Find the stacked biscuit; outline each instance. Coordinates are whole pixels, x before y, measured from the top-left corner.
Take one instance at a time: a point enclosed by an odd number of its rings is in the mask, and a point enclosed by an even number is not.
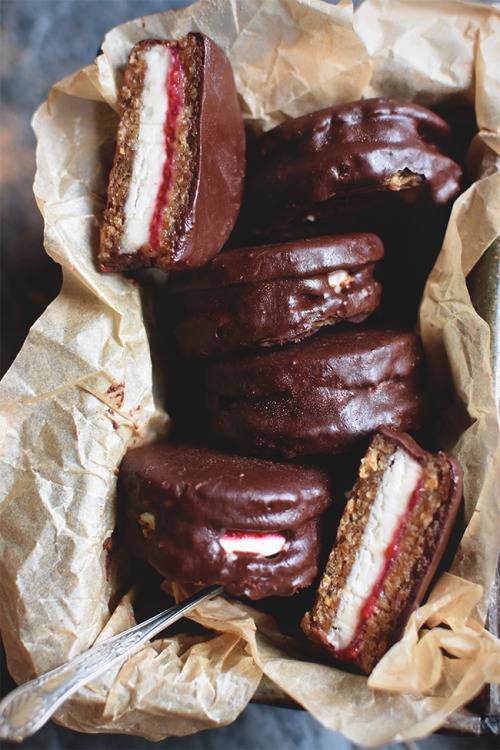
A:
[[[290,595],[315,581],[320,550],[319,520],[331,500],[331,477],[315,460],[334,454],[355,455],[372,439],[344,515],[312,612],[304,616],[304,631],[334,656],[369,672],[401,628],[412,605],[421,598],[443,548],[460,498],[460,469],[450,458],[421,450],[404,432],[420,429],[425,413],[420,347],[417,335],[388,321],[383,302],[394,265],[374,228],[407,212],[428,211],[447,204],[458,193],[461,168],[442,149],[450,130],[443,120],[421,106],[385,99],[356,102],[287,121],[262,136],[243,163],[244,133],[228,61],[203,34],[191,34],[178,43],[147,39],[132,50],[122,96],[122,116],[101,237],[101,268],[118,271],[152,264],[169,272],[166,317],[177,347],[168,406],[184,425],[176,440],[132,450],[125,456],[120,473],[120,492],[125,499],[129,547],[171,580],[201,584],[222,583],[231,593],[253,597]],[[197,382],[198,400],[186,386]]]

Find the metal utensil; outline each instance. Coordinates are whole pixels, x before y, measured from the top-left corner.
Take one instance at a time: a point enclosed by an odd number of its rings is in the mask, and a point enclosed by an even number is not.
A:
[[[223,592],[222,586],[216,585],[202,590],[176,605],[84,652],[75,658],[43,675],[24,684],[9,693],[0,704],[0,739],[20,741],[33,734],[44,725],[60,705],[78,689],[106,670],[110,666],[126,659],[142,645],[167,626],[173,623],[203,602]]]

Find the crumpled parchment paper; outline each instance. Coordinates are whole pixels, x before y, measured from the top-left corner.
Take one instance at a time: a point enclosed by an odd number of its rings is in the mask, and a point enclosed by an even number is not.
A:
[[[449,573],[442,574],[425,604],[412,617],[400,642],[383,658],[369,679],[312,660],[308,643],[280,633],[274,620],[246,603],[219,597],[200,606],[192,617],[211,631],[204,635],[179,635],[154,641],[119,667],[79,691],[55,716],[59,722],[78,731],[128,733],[155,740],[232,722],[250,700],[264,673],[322,723],[357,743],[368,745],[420,737],[438,728],[450,713],[468,703],[487,682],[500,682],[500,642],[483,628],[498,552],[500,461],[498,419],[494,400],[489,327],[472,309],[465,278],[500,231],[500,13],[497,8],[453,1],[366,0],[354,15],[349,0],[333,5],[315,0],[202,0],[189,8],[132,21],[108,33],[96,63],[57,83],[33,119],[38,141],[35,193],[45,222],[45,248],[63,268],[63,290],[31,330],[21,352],[0,386],[2,494],[0,503],[2,630],[10,671],[18,683],[57,666],[102,639],[134,623],[133,592],[120,599],[127,560],[108,566],[108,548],[115,521],[116,469],[127,446],[165,434],[169,423],[158,398],[138,286],[119,275],[99,273],[96,264],[99,225],[114,148],[118,93],[128,52],[136,41],[151,36],[172,38],[197,29],[209,34],[230,56],[248,128],[266,129],[285,118],[364,96],[391,95],[431,106],[455,98],[474,106],[479,131],[469,149],[469,167],[474,183],[454,204],[442,251],[429,278],[420,310],[419,326],[429,363],[433,390],[441,409],[439,428],[442,447],[458,456],[465,470],[465,532]]]

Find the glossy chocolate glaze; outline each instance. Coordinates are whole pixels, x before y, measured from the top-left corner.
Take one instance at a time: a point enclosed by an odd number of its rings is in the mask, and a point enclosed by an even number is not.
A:
[[[310,213],[312,219],[349,210],[349,199],[354,197],[356,206],[359,196],[382,192],[399,196],[404,201],[413,202],[423,196],[436,205],[443,205],[458,194],[462,169],[441,151],[442,144],[450,135],[449,126],[438,116],[420,105],[389,99],[379,98],[358,101],[326,109],[284,122],[261,137],[249,163],[252,167],[244,200],[244,211],[248,226],[270,226],[304,218]]]
[[[165,271],[171,271],[201,266],[221,250],[235,223],[241,203],[245,166],[245,133],[231,66],[225,54],[211,39],[200,33],[187,34],[198,47],[196,60],[190,60],[190,70],[184,69],[184,74],[198,89],[198,116],[188,129],[196,162],[189,180],[187,201],[181,216],[177,220],[172,243],[167,252],[155,253],[148,244],[133,252],[118,252],[119,233],[109,233],[106,217],[103,225],[99,258],[102,270],[120,271],[155,265]],[[130,167],[126,167],[124,156],[117,151],[111,179],[106,215],[118,213],[124,205],[126,196],[115,198],[114,189],[120,190],[121,177],[118,182],[112,175],[120,162],[124,178],[130,175]],[[122,95],[122,109],[126,104],[126,99],[130,94],[126,73],[125,86]],[[146,40],[152,44],[164,44],[175,47],[177,43],[157,40]]]
[[[332,326],[340,322],[360,323],[379,307],[382,286],[373,278],[373,263],[351,273],[350,286],[337,293],[328,282],[328,274],[294,279],[278,279],[274,281],[227,287],[216,290],[201,290],[175,295],[172,304],[176,321],[172,330],[185,357],[212,356],[245,349],[278,346],[287,342],[296,342],[313,334],[324,326]]]
[[[133,554],[148,561],[170,580],[186,583],[223,584],[230,593],[257,598],[274,595],[291,595],[299,588],[309,585],[316,575],[319,550],[318,516],[330,505],[329,477],[319,469],[279,463],[228,454],[173,441],[167,441],[130,450],[123,459],[119,477],[119,493],[126,513],[128,543]],[[272,559],[250,553],[225,553],[217,540],[227,531],[284,533],[287,541],[282,551]]]
[[[296,395],[309,391],[311,382],[319,387],[348,389],[372,387],[386,380],[403,377],[413,372],[421,361],[421,347],[417,336],[412,332],[381,328],[369,328],[365,326],[353,329],[322,332],[315,337],[294,345],[263,353],[229,358],[208,365],[207,387],[224,397],[235,398],[243,394],[250,399],[263,396]]]
[[[419,382],[420,348],[417,336],[410,332],[364,328],[354,330],[325,332],[304,341],[267,354],[230,358],[208,365],[206,379],[206,399],[208,418],[213,434],[219,439],[234,444],[240,449],[256,454],[291,457],[305,455],[344,452],[384,424],[403,431],[419,428],[423,418],[425,402]]]
[[[197,34],[203,44],[203,66],[199,73],[202,77],[201,90],[201,106],[198,135],[198,162],[190,197],[190,205],[179,232],[175,258],[175,270],[201,266],[221,250],[235,223],[241,203],[245,170],[245,132],[231,65],[224,52],[209,38],[202,34]]]
[[[350,269],[380,260],[385,253],[381,240],[373,233],[352,232],[339,235],[324,236],[271,244],[227,250],[219,254],[204,267],[189,272],[177,274],[169,279],[169,287],[171,291],[178,292],[194,289],[211,289],[232,285],[247,284],[291,277],[306,277],[326,273],[343,268]]]
[[[361,322],[377,309],[380,302],[381,286],[373,277],[375,262],[383,256],[383,245],[375,235],[357,233],[227,251],[220,254],[205,268],[173,276],[169,285],[171,298],[170,307],[174,333],[184,356],[210,356],[252,347],[273,346],[289,341],[296,341],[310,335],[325,325],[333,325],[340,321]],[[349,273],[349,283],[338,290],[329,280],[329,274],[340,269]]]

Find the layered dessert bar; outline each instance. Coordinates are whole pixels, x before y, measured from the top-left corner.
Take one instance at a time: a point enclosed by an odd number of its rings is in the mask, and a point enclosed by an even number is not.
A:
[[[224,52],[203,34],[191,33],[178,41],[147,39],[135,45],[129,56],[120,103],[121,114],[114,162],[109,181],[107,205],[102,223],[99,261],[102,271],[119,271],[154,266],[169,271],[203,265],[221,249],[233,228],[240,205],[245,167],[245,134],[231,66]]]
[[[307,636],[337,660],[354,664],[364,672],[369,673],[398,636],[412,611],[421,601],[431,581],[449,538],[462,496],[462,471],[457,461],[442,453],[434,454],[424,451],[409,435],[384,429],[375,435],[361,464],[357,480],[348,501],[338,529],[337,536],[319,587],[314,608],[303,617],[302,626]]]

